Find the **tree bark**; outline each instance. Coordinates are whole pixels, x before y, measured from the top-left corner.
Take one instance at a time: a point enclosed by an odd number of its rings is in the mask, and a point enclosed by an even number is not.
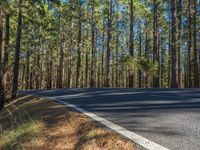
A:
[[[145,58],[148,59],[149,55],[149,45],[150,41],[149,34],[149,29],[148,22],[149,24],[148,19],[149,18],[146,18],[145,27]],[[148,86],[148,81],[147,70],[144,70],[144,87],[147,88]]]
[[[62,38],[61,35],[61,28],[60,21],[61,17],[59,13],[58,20],[58,30],[57,28],[58,32],[58,40],[57,44],[58,42],[58,47],[60,47],[59,56],[59,60],[58,62],[59,66],[58,64],[57,75],[57,79],[56,88],[62,88],[63,73],[64,59],[63,44],[63,35],[64,35],[62,32]],[[63,31],[64,33],[64,30]]]
[[[109,7],[110,7],[108,11],[108,21],[107,34],[108,38],[107,36],[107,46],[106,61],[106,77],[105,86],[108,87],[110,86],[109,75],[110,75],[109,71],[110,73],[110,43],[112,36],[111,31],[112,33],[112,25],[111,27],[112,23],[112,0],[110,0],[110,2]]]
[[[4,105],[6,90],[7,79],[8,69],[8,60],[9,50],[8,52],[9,45],[10,25],[9,26],[10,15],[8,14],[6,14],[6,18],[5,27],[6,28],[5,33],[5,41],[4,54],[4,58],[2,68],[2,74],[0,74],[0,110]]]
[[[118,68],[118,64],[119,58],[118,60],[119,55],[118,57],[119,47],[119,35],[120,37],[119,28],[119,23],[117,19],[117,31],[116,35],[117,33],[116,42],[116,46],[115,50],[116,48],[115,61],[116,61],[115,66],[115,87],[116,87],[120,86],[118,84],[118,73],[119,75]],[[117,17],[118,19],[118,16]]]
[[[29,60],[30,56],[30,51],[31,50],[27,49],[26,58],[26,67],[25,80],[25,88],[26,90],[30,88],[29,84],[30,82],[30,67],[29,69],[30,63],[30,58]]]
[[[197,25],[196,27],[197,22],[196,18],[197,12],[197,4],[196,0],[193,0],[193,6],[194,10],[193,15],[193,24],[192,22],[193,26],[193,42],[194,58],[194,87],[197,88],[199,87],[199,69],[198,64],[199,66],[198,62],[198,58],[197,43]]]
[[[94,12],[95,14],[94,9],[94,1],[92,1],[92,10],[91,15],[92,13],[91,24],[92,22],[91,31],[91,40],[92,52],[92,56],[91,60],[92,58],[91,69],[91,73],[90,77],[91,75],[90,83],[90,87],[94,87],[95,85],[95,81],[94,77],[95,79],[94,74],[95,70],[95,66],[94,62],[95,64],[95,58],[96,60],[95,55],[96,52],[95,48],[96,50],[95,45],[95,29],[94,16]]]
[[[52,58],[53,60],[52,55],[52,49],[50,49],[47,55],[47,59],[46,57],[47,61],[47,66],[48,64],[47,69],[47,89],[51,89],[53,84],[52,78],[53,76],[53,62]]]
[[[154,0],[154,15],[153,30],[154,30],[153,33],[154,37],[153,35],[154,40],[153,45],[153,61],[154,65],[157,65],[157,70],[160,70],[158,69],[159,67],[159,60],[158,45],[158,11],[157,13],[159,5],[158,4],[157,0]],[[154,88],[158,88],[159,86],[159,71],[156,71],[156,72],[153,77],[153,86]]]
[[[70,35],[69,33],[70,37],[69,51],[68,62],[68,69],[67,82],[68,80],[67,85],[68,83],[67,87],[70,88],[71,88],[72,84],[71,86],[71,81],[72,67],[72,55],[73,41],[72,31],[73,29],[72,17],[70,15]]]
[[[171,54],[171,29],[169,25],[169,27],[168,31],[169,29],[168,34],[168,54],[169,58],[168,63],[168,88],[172,87],[171,86],[171,61],[172,63],[171,59],[172,61]]]
[[[130,57],[132,58],[134,55],[134,40],[133,42],[134,38],[133,31],[134,15],[134,9],[133,0],[130,0],[130,25],[129,29],[130,27],[129,31],[130,29],[129,41],[130,39],[129,43],[130,41],[129,45],[129,49]],[[131,71],[129,73],[129,85],[130,89],[132,87],[134,87],[134,73],[131,68]]]
[[[188,3],[188,9],[189,13],[188,20],[188,80],[189,88],[192,88],[192,24],[191,19],[192,21],[191,11],[192,7],[191,9],[191,0],[189,0]]]
[[[139,59],[141,59],[142,55],[142,35],[141,31],[142,33],[141,28],[141,19],[139,22],[139,32],[138,30],[139,34],[138,32],[139,36],[139,46],[138,44],[139,50]],[[138,84],[139,88],[142,88],[142,70],[143,69],[139,68],[138,73],[138,80],[139,78]]]
[[[0,6],[0,111],[4,106],[4,98],[5,96],[3,84],[3,75],[2,77],[3,73],[1,72],[3,72],[2,65],[2,45],[3,41],[2,43],[3,35],[3,12],[1,4]]]
[[[2,64],[2,50],[3,36],[3,9],[1,5],[0,6],[0,74],[1,76]]]
[[[89,63],[88,52],[86,50],[85,63],[86,63],[85,66],[86,66],[85,71],[85,87],[88,87],[88,67]]]
[[[172,69],[171,74],[171,88],[176,88],[178,87],[177,80],[177,59],[176,49],[177,47],[176,42],[176,38],[177,26],[176,19],[177,11],[176,13],[177,8],[176,10],[177,5],[176,4],[176,0],[171,0],[171,4],[172,18],[172,31],[170,32],[172,32],[171,36],[172,34],[171,43],[171,54],[172,66],[171,71]]]
[[[81,18],[81,14],[80,12],[79,21],[79,25],[78,38],[78,42],[77,57],[77,67],[76,74],[77,72],[76,77],[76,87],[80,88],[80,76],[81,70],[80,72],[81,68],[81,52],[80,48],[81,40],[82,33],[82,29],[81,24],[82,26]],[[81,3],[80,6],[81,8]]]
[[[182,0],[179,0],[178,3],[177,11],[178,15],[178,38],[177,51],[178,59],[177,57],[178,61],[178,87],[181,87],[182,86],[181,75],[181,47],[182,43],[181,45],[182,39]]]
[[[36,85],[36,89],[40,89],[40,85],[41,81],[40,78],[40,74],[42,71],[40,65],[40,49],[37,49],[36,58],[36,74],[35,79]],[[39,42],[41,42],[41,39],[39,39]]]
[[[15,56],[14,61],[13,74],[12,89],[12,94],[11,99],[17,98],[16,97],[18,86],[18,82],[19,68],[20,52],[21,35],[22,17],[22,13],[21,6],[22,0],[19,0],[18,7],[19,7],[18,10],[18,16],[17,31],[16,41],[15,50]]]
[[[64,42],[63,44],[64,40],[64,32],[63,35],[61,42],[60,40],[60,53],[59,62],[59,66],[58,81],[58,88],[62,88],[63,86],[63,74],[64,60],[64,55],[63,46]]]
[[[104,43],[105,39],[105,30],[104,19],[103,22],[103,31],[102,44],[102,48],[101,61],[101,86],[102,88],[105,84],[105,82],[104,78],[105,80],[104,75],[105,71],[104,70],[104,66],[105,68],[104,63],[104,51],[105,47]]]

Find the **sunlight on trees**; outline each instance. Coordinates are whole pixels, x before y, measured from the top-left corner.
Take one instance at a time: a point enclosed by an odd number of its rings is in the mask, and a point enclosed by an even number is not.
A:
[[[108,0],[104,1],[100,0],[29,0],[25,1],[21,0],[0,0],[0,99],[2,104],[7,94],[12,93],[12,99],[16,96],[17,89],[30,89],[90,87],[134,87],[147,88],[152,87],[159,88],[176,88],[174,87],[186,88],[199,87],[199,65],[200,53],[199,55],[200,39],[200,1],[196,0],[177,1],[175,0],[166,1],[162,0]]]

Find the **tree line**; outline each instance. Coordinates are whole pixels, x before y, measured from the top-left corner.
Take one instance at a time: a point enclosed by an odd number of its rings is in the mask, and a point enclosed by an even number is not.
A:
[[[11,94],[11,99],[15,98],[17,90],[22,89],[41,89],[95,87],[148,88],[198,88],[200,83],[199,78],[200,64],[199,66],[200,54],[200,0],[194,0],[104,0],[39,0],[0,0],[0,102],[2,106],[7,95]]]

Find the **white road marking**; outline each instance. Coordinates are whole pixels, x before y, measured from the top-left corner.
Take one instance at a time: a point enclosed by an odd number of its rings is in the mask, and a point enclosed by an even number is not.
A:
[[[78,111],[95,120],[106,126],[116,132],[133,141],[143,147],[149,150],[169,150],[169,149],[158,144],[137,134],[122,127],[107,120],[94,114],[76,106],[68,103],[61,100],[60,100],[53,98],[49,97],[45,97],[45,98],[53,100],[63,104],[68,107],[70,107]]]

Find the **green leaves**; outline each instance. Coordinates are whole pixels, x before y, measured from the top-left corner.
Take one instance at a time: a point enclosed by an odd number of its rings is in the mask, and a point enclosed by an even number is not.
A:
[[[156,73],[156,72],[158,69],[158,63],[154,64],[148,57],[142,56],[141,58],[137,60],[138,66],[138,67],[142,69],[146,72],[150,74],[152,74]]]

